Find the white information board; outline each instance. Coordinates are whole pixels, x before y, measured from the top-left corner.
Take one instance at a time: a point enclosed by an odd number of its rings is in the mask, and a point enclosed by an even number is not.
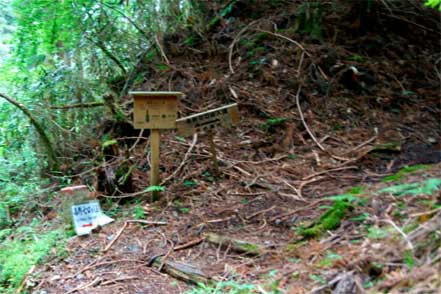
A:
[[[109,223],[113,221],[113,219],[103,214],[98,201],[92,201],[82,204],[72,205],[71,209],[74,226],[75,231],[78,235],[82,235],[89,234],[92,230],[98,226],[102,226]]]

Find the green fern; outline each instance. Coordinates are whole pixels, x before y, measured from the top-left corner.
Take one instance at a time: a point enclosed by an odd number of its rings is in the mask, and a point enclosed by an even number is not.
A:
[[[438,10],[441,11],[441,0],[426,0],[426,2],[424,4],[425,6],[435,9],[438,7]]]
[[[165,187],[161,186],[151,185],[153,186],[149,186],[146,190],[145,188],[145,192],[163,192],[165,191]]]
[[[390,193],[393,195],[397,196],[414,195],[412,196],[419,195],[432,195],[436,191],[440,189],[441,183],[441,179],[437,178],[432,178],[420,183],[412,183],[396,185],[379,190],[378,193]]]

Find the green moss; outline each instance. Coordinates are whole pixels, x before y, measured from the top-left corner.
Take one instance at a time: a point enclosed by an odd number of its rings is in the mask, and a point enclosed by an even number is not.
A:
[[[295,251],[307,243],[307,241],[302,241],[295,243],[291,243],[286,246],[286,251],[290,252],[294,252]]]
[[[340,200],[334,202],[333,206],[332,206],[319,218],[318,222],[307,228],[299,228],[298,233],[305,238],[311,238],[316,237],[320,235],[324,232],[328,230],[333,230],[339,227],[342,219],[346,216],[348,211],[352,206],[348,201]]]
[[[356,186],[354,187],[350,190],[349,190],[348,194],[356,195],[361,194],[364,190],[365,188],[361,186]]]
[[[244,252],[249,253],[256,253],[260,251],[260,247],[254,244],[246,243],[241,243],[236,245],[240,246],[244,251]]]
[[[376,152],[393,151],[401,151],[401,144],[400,142],[392,141],[394,142],[390,142],[382,144],[377,145],[373,147],[372,152],[378,151]]]
[[[342,258],[341,256],[335,253],[331,252],[329,252],[318,264],[319,267],[328,268],[332,266],[336,260],[341,260]]]
[[[419,170],[424,170],[429,168],[430,166],[431,165],[426,165],[418,164],[420,165],[407,166],[399,170],[396,174],[383,178],[382,182],[398,181],[402,179],[404,175],[413,173]]]
[[[287,120],[287,118],[268,118],[261,126],[261,127],[263,130],[271,132],[275,130],[273,129],[278,126],[283,126]]]

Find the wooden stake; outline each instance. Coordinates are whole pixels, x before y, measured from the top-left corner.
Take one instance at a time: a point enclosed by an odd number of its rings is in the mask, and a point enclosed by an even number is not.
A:
[[[214,140],[214,138],[213,131],[211,130],[207,132],[207,134],[209,141],[211,157],[215,173],[217,174],[215,175],[219,175],[219,170],[217,157],[216,146]]]
[[[151,186],[155,186],[159,185],[159,177],[160,155],[160,133],[159,129],[151,129],[150,137],[151,151],[151,165],[150,184]],[[153,191],[152,194],[152,200],[155,201],[159,199],[159,192],[157,191]]]

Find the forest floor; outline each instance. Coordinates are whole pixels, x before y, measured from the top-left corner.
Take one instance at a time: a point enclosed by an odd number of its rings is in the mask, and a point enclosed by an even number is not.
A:
[[[234,0],[235,6],[216,9],[225,12],[205,39],[184,30],[164,39],[161,50],[168,59],[146,63],[137,71],[146,78],[132,88],[146,90],[177,90],[186,93],[180,103],[180,114],[184,116],[237,101],[241,114],[241,122],[230,129],[219,129],[215,136],[219,166],[219,173],[212,166],[208,139],[203,133],[190,139],[180,137],[173,131],[162,132],[161,177],[167,181],[159,202],[150,203],[148,194],[111,202],[105,176],[93,179],[104,208],[116,221],[87,236],[70,238],[67,245],[68,257],[61,261],[49,261],[35,269],[26,281],[34,293],[182,293],[194,287],[182,280],[211,281],[213,286],[204,290],[192,289],[193,293],[276,293],[439,293],[440,287],[441,160],[439,23],[430,11],[400,6],[386,7],[379,1],[369,10],[361,4],[343,5],[338,9],[325,2],[321,7],[300,8],[300,1],[294,1],[283,10],[276,7],[240,7]],[[113,155],[99,170],[117,169],[128,162],[135,167],[129,171],[131,185],[116,197],[145,189],[149,181],[148,136],[140,134],[138,140],[127,141],[130,149],[120,144]],[[316,14],[324,18],[318,28],[304,19]],[[176,268],[192,271],[191,277],[176,279]],[[79,163],[73,168],[84,177],[86,168]],[[130,97],[126,96],[123,103],[130,112]],[[141,223],[147,221],[167,223],[163,225]],[[79,176],[77,184],[87,181]],[[120,133],[120,143],[127,136]]]

